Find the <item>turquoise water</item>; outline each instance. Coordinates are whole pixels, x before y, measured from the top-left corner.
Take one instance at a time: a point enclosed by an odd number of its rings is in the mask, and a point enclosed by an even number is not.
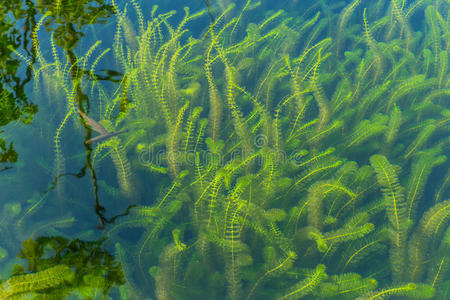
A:
[[[449,173],[449,2],[436,0],[402,1],[242,1],[138,1],[2,1],[3,36],[1,40],[0,159],[0,299],[449,299],[450,204]],[[6,152],[11,142],[15,151]],[[3,26],[13,19],[14,25]]]

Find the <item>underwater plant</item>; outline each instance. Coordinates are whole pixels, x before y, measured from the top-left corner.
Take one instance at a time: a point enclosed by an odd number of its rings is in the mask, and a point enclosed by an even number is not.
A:
[[[264,10],[259,2],[249,0],[242,5],[218,5],[218,15],[211,19],[206,10],[193,13],[186,7],[181,18],[176,11],[160,12],[154,5],[148,21],[137,0],[129,0],[123,8],[118,1],[111,1],[117,22],[111,50],[99,51],[99,40],[76,58],[83,71],[75,77],[70,75],[71,62],[62,63],[55,54],[39,68],[34,65],[36,79],[47,77],[42,84],[56,82],[63,92],[59,104],[60,122],[55,129],[56,161],[66,160],[62,131],[65,126],[80,136],[89,120],[96,120],[106,132],[125,132],[92,145],[91,167],[116,176],[118,188],[109,193],[121,201],[135,203],[128,214],[105,226],[105,243],[114,248],[126,280],[119,293],[123,299],[353,299],[383,299],[390,296],[420,299],[446,299],[448,295],[448,265],[450,206],[448,183],[449,118],[448,93],[449,3],[444,1],[351,1],[340,3],[321,1],[299,12]],[[92,75],[107,55],[112,55],[121,76],[111,87]],[[88,113],[78,114],[80,108],[74,97],[77,87],[90,98]],[[212,23],[199,34],[190,29],[189,25],[207,19]],[[35,29],[36,45],[40,44],[36,33],[45,21],[45,14]],[[87,64],[92,55],[97,55],[92,64]],[[51,50],[57,48],[50,39]]]
[[[98,299],[102,294],[104,299],[112,287],[123,284],[123,275],[120,265],[115,261],[113,256],[104,249],[103,240],[88,242],[77,239],[71,240],[61,237],[40,237],[35,239],[29,239],[24,241],[19,257],[27,260],[28,264],[27,271],[33,273],[25,273],[25,268],[18,264],[14,266],[13,276],[0,284],[0,294],[3,299],[10,299],[14,296],[18,298],[39,299],[46,297],[53,299],[62,299],[70,295],[86,299]]]

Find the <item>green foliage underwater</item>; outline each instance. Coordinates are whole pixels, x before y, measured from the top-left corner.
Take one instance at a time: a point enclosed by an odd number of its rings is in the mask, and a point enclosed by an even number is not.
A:
[[[35,62],[19,51],[14,52],[33,71],[31,98],[40,99],[39,114],[45,114],[34,133],[43,154],[32,164],[48,173],[47,192],[34,194],[27,203],[16,202],[13,194],[2,205],[0,224],[1,299],[380,299],[450,299],[450,192],[449,188],[450,104],[449,52],[450,48],[450,3],[445,0],[413,0],[285,1],[285,10],[274,10],[271,1],[207,1],[201,10],[170,10],[138,0],[108,1],[107,13],[95,9],[104,1],[99,1],[89,11],[90,17],[79,18],[70,0],[38,1],[41,14],[31,32]],[[108,23],[88,29],[83,35],[76,35],[76,26],[93,18],[106,18],[110,12]],[[109,133],[127,131],[91,143],[99,126]],[[51,32],[49,24],[64,24],[65,17],[73,26]],[[70,228],[87,222],[91,225],[69,235]],[[18,178],[0,183],[3,191]],[[79,174],[72,170],[84,164]],[[85,188],[77,186],[85,178]]]

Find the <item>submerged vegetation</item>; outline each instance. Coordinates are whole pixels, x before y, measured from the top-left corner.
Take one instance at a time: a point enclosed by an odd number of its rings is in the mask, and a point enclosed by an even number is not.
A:
[[[450,6],[448,1],[432,0],[400,1],[319,1],[292,12],[267,10],[261,2],[248,0],[242,7],[222,4],[210,9],[218,14],[201,34],[189,30],[191,24],[209,18],[210,10],[192,12],[186,7],[182,18],[176,11],[142,10],[137,0],[128,0],[124,5],[111,1],[116,20],[111,48],[102,48],[105,42],[95,41],[85,52],[70,48],[72,55],[62,55],[52,34],[47,39],[41,29],[50,14],[44,14],[33,30],[33,43],[38,63],[30,66],[33,71],[35,96],[45,97],[55,117],[47,125],[52,131],[56,175],[64,174],[67,161],[79,159],[68,133],[86,141],[92,137],[79,111],[98,121],[109,132],[126,132],[85,146],[89,169],[101,171],[92,176],[94,193],[105,189],[104,205],[129,205],[128,214],[104,224],[105,243],[113,250],[126,279],[116,296],[124,299],[384,299],[391,296],[409,299],[445,299],[449,298],[450,204],[448,160],[450,127],[448,59],[450,43]],[[78,286],[80,291],[91,291],[83,283],[86,279],[74,277],[75,266],[61,258],[29,271],[37,273],[23,275],[22,269],[0,285],[0,292],[8,296],[24,293],[40,295],[60,289],[69,294]],[[121,283],[119,268],[108,259],[107,269],[116,275],[93,274],[102,284],[103,297],[111,286]],[[106,64],[109,70],[114,59],[119,80],[113,83],[103,83],[96,70]],[[20,213],[18,226],[43,205],[37,200]],[[57,180],[53,198],[66,201],[66,182]],[[30,288],[25,285],[42,276],[42,286]],[[23,247],[39,247],[30,239]],[[46,246],[56,249],[53,241],[45,240]],[[114,176],[118,188],[113,187],[110,174]],[[80,102],[80,94],[90,98]],[[18,286],[14,293],[8,288]],[[49,51],[42,50],[47,42]]]

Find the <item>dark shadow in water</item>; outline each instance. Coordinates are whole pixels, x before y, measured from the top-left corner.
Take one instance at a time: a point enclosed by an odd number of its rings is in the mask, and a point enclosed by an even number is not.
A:
[[[44,24],[47,30],[52,30],[54,33],[55,43],[63,49],[68,58],[70,66],[70,71],[69,75],[75,84],[75,97],[78,111],[84,114],[88,115],[90,110],[90,101],[88,96],[83,92],[79,83],[81,78],[88,73],[80,67],[78,58],[73,50],[84,35],[82,29],[87,25],[102,23],[106,23],[109,17],[114,14],[114,9],[112,5],[104,4],[104,0],[85,1],[82,6],[77,0],[68,1],[58,9],[54,9],[54,2],[49,0],[44,0],[37,5],[39,12],[43,14],[47,13],[49,16]],[[80,119],[85,129],[85,139],[86,157],[84,167],[77,173],[65,173],[61,174],[56,177],[50,190],[55,188],[60,178],[68,175],[78,178],[83,178],[88,170],[93,187],[94,201],[95,212],[99,218],[100,223],[98,228],[104,228],[105,223],[111,223],[119,216],[128,214],[128,210],[123,214],[107,219],[104,215],[105,208],[100,203],[98,192],[97,175],[92,163],[92,147],[86,142],[92,139],[92,129],[80,115]],[[102,79],[110,79],[119,73],[112,71],[107,71],[107,77],[102,77]]]
[[[106,224],[110,224],[115,222],[117,218],[128,215],[130,211],[130,209],[136,206],[135,204],[129,205],[126,210],[122,213],[114,216],[110,218],[106,218],[104,215],[105,211],[105,207],[101,205],[98,195],[98,188],[97,183],[96,174],[97,173],[93,172],[94,179],[92,181],[94,185],[94,190],[95,200],[94,204],[95,212],[99,219],[99,224],[96,228],[103,229]],[[79,179],[83,178],[86,174],[86,170],[89,168],[87,162],[83,167],[78,173],[68,172],[63,173],[56,176],[53,181],[51,186],[44,192],[42,198],[46,196],[50,192],[56,188],[58,184],[60,179],[66,176],[71,176]],[[87,149],[87,155],[86,160],[90,160],[92,150],[89,145],[85,145]]]
[[[205,4],[207,7],[207,11],[208,15],[210,18],[211,25],[215,22],[214,19],[214,18],[211,12],[211,7],[210,0],[204,0]]]

